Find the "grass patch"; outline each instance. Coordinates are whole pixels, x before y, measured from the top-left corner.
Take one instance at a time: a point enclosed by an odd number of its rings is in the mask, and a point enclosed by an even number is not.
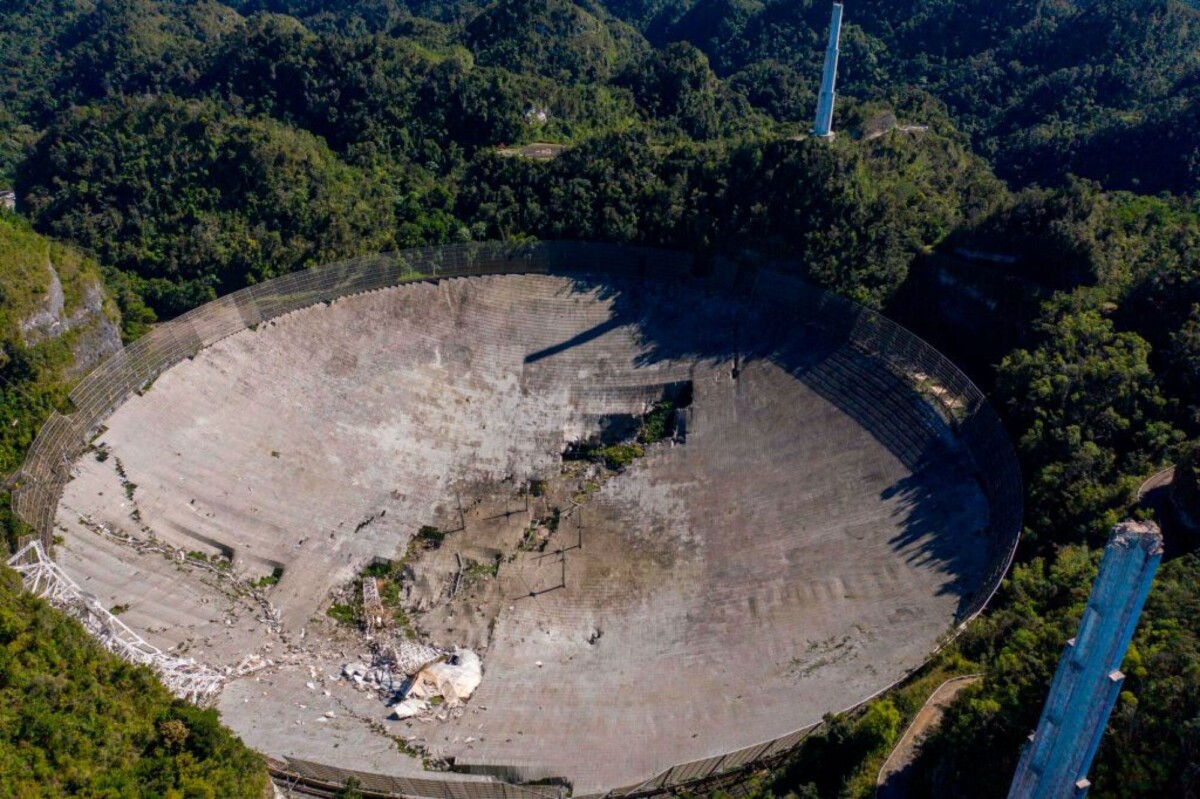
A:
[[[498,576],[500,561],[498,557],[492,561],[472,563],[465,568],[463,572],[464,576],[468,579],[479,579]]]
[[[400,585],[398,579],[391,578],[384,581],[380,582],[379,587],[380,598],[385,607],[398,605],[400,601]]]
[[[535,523],[526,527],[521,541],[518,547],[518,551],[525,552],[539,552],[544,550],[548,541],[548,538],[539,537],[538,532],[543,527],[539,524]]]
[[[621,443],[605,444],[597,440],[590,440],[579,444],[572,445],[563,456],[564,460],[579,460],[602,464],[611,471],[619,471],[631,465],[633,461],[644,456],[645,450],[641,444],[631,442]]]
[[[637,439],[640,444],[647,445],[655,443],[674,436],[675,432],[676,404],[669,399],[656,404],[653,408],[643,419],[643,423]]]
[[[259,588],[266,588],[277,584],[280,580],[283,574],[283,569],[280,567],[275,567],[271,574],[265,575],[261,577],[253,583],[254,587]]]
[[[190,551],[186,553],[186,559],[198,563],[206,564],[222,572],[229,570],[231,566],[230,561],[220,555],[210,556],[201,551]]]
[[[631,465],[637,459],[645,456],[645,450],[641,445],[633,443],[615,444],[602,448],[597,454],[607,468],[614,471],[619,471]]]
[[[436,527],[425,525],[419,528],[417,535],[419,540],[432,548],[437,548],[442,544],[447,534]]]
[[[115,470],[117,473],[125,494],[130,501],[134,500],[134,495],[137,485],[128,479],[128,476],[122,463],[120,458],[115,458]]]
[[[415,537],[410,543],[409,549],[404,558],[398,562],[376,561],[367,565],[353,583],[349,591],[349,602],[332,604],[325,614],[339,623],[351,626],[362,626],[365,622],[365,613],[362,602],[364,580],[371,578],[376,580],[381,604],[390,616],[391,625],[400,630],[408,639],[416,639],[418,635],[402,605],[402,583],[409,558],[414,553],[419,539]]]
[[[364,577],[387,578],[392,574],[392,566],[390,562],[384,561],[377,561],[370,564],[363,570],[362,574]]]
[[[334,603],[326,610],[326,615],[338,622],[346,625],[355,626],[359,624],[361,615],[361,609],[355,604],[346,604]]]
[[[549,535],[557,531],[561,522],[561,510],[556,507],[551,510],[550,515],[534,520],[525,530],[522,540],[518,546],[518,551],[543,551],[548,543]],[[493,576],[498,570],[499,559],[493,564],[481,564],[493,569]],[[539,536],[539,530],[547,530],[546,536]]]

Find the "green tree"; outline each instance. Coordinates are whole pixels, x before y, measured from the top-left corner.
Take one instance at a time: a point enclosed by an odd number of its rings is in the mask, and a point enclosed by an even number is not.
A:
[[[78,623],[52,610],[46,603],[22,591],[18,575],[0,565],[0,774],[0,797],[52,797],[72,795],[136,797],[242,797],[259,799],[267,785],[264,762],[221,726],[215,710],[200,709],[172,698],[147,668],[129,665],[102,649]]]
[[[1188,319],[1182,326],[1170,335],[1170,363],[1173,368],[1169,372],[1179,384],[1186,409],[1186,421],[1195,429],[1200,427],[1200,303],[1193,307]]]
[[[1116,332],[1112,322],[1094,310],[1051,312],[1037,325],[1043,341],[1033,350],[1020,350],[1005,358],[998,371],[997,390],[1014,426],[1020,432],[1019,447],[1027,468],[1029,503],[1027,526],[1042,540],[1080,540],[1089,535],[1094,542],[1101,542],[1128,502],[1139,472],[1163,457],[1168,447],[1180,437],[1165,417],[1166,404],[1148,361],[1151,348],[1136,333]]]
[[[1098,552],[1094,557],[1084,547],[1069,547],[1051,561],[1040,558],[1015,566],[999,597],[1000,609],[971,626],[958,644],[968,658],[986,660],[990,665],[983,681],[962,691],[947,711],[943,721],[924,748],[926,780],[935,776],[950,794],[978,797],[1005,797],[1024,741],[1036,726],[1052,675],[1065,643],[1079,621],[1098,565]]]
[[[141,98],[76,109],[48,132],[23,171],[20,186],[39,229],[89,248],[105,262],[134,277],[135,289],[158,314],[170,316],[239,287],[302,267],[388,247],[392,243],[395,197],[391,189],[341,162],[321,141],[268,120],[236,118],[210,103]]]
[[[608,78],[615,68],[629,58],[629,48],[636,35],[614,21],[599,18],[576,4],[562,0],[535,2],[531,0],[499,0],[484,9],[465,27],[465,39],[481,65],[500,66],[518,72],[541,75],[565,82],[594,82]]]
[[[1173,493],[1182,510],[1196,523],[1200,524],[1200,441],[1192,441],[1182,448],[1176,462],[1176,469],[1173,484]]]
[[[745,128],[752,124],[752,114],[744,98],[728,90],[711,71],[707,57],[697,48],[687,43],[677,42],[647,53],[641,61],[630,65],[620,78],[621,84],[629,87],[649,120],[661,122],[695,139],[709,139]]]

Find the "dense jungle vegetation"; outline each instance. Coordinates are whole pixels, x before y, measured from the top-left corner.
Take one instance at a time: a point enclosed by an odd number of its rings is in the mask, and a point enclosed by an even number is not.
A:
[[[147,668],[131,666],[110,655],[78,625],[23,591],[17,574],[0,568],[0,776],[0,797],[59,797],[63,796],[222,799],[229,797],[261,798],[268,783],[261,760],[221,726],[216,713],[174,699]]]
[[[1027,477],[1026,531],[1016,566],[990,611],[909,683],[853,717],[835,717],[784,769],[757,779],[761,796],[870,796],[879,765],[929,691],[948,674],[983,671],[982,683],[962,693],[919,761],[919,789],[929,796],[1003,796],[1066,639],[1076,627],[1108,528],[1133,510],[1137,485],[1159,468],[1178,462],[1178,501],[1200,520],[1200,9],[1179,0],[887,0],[848,6],[834,142],[806,139],[828,24],[829,3],[810,0],[343,0],[10,0],[0,7],[0,178],[19,194],[17,214],[0,213],[0,462],[11,472],[51,408],[64,408],[76,356],[70,337],[31,338],[22,323],[38,311],[49,289],[43,263],[55,264],[70,312],[90,279],[104,282],[105,313],[129,340],[152,324],[241,286],[340,257],[406,246],[486,239],[580,238],[675,247],[784,267],[897,318],[952,355],[992,397],[1013,436]],[[145,673],[112,662],[39,603],[17,597],[7,572],[0,578],[0,795],[168,795],[231,796],[227,774],[256,769],[210,715],[173,704]],[[1124,668],[1129,677],[1093,770],[1094,797],[1200,796],[1200,557],[1181,540],[1162,569]],[[570,145],[548,162],[506,154],[504,146],[536,141]],[[10,542],[23,530],[3,502],[0,517]]]

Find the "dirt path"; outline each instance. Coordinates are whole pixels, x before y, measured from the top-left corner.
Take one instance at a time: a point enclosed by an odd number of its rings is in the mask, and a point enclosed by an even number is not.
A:
[[[968,675],[948,679],[932,693],[898,743],[881,769],[877,780],[876,799],[903,799],[908,796],[912,776],[911,767],[921,744],[932,730],[939,724],[945,711],[960,691],[982,679],[982,675]]]

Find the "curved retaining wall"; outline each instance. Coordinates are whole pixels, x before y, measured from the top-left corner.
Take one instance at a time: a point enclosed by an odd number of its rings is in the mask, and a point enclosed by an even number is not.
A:
[[[52,545],[54,518],[72,463],[83,454],[112,411],[170,367],[240,330],[317,303],[409,282],[475,275],[515,273],[592,274],[690,281],[739,294],[753,306],[778,314],[782,320],[810,326],[870,357],[919,393],[935,414],[948,424],[977,465],[981,486],[989,502],[989,568],[976,594],[959,615],[960,627],[980,612],[997,589],[1013,558],[1022,521],[1023,487],[1014,451],[1000,420],[982,393],[958,368],[924,341],[877,313],[797,279],[766,270],[745,269],[722,259],[702,270],[690,254],[643,248],[575,242],[544,242],[530,245],[468,244],[416,249],[349,260],[297,272],[234,292],[161,325],[108,359],[81,381],[69,396],[76,409],[71,415],[52,414],[39,433],[18,476],[12,499],[16,513],[39,532],[47,549]],[[372,796],[420,796],[441,799],[547,799],[563,792],[559,787],[459,781],[438,778],[414,780],[344,771],[309,762],[268,759],[272,772],[283,784],[307,785],[316,795],[353,777]],[[715,757],[677,765],[644,782],[609,792],[615,796],[649,796],[686,785],[727,784],[748,766],[778,760],[794,749],[816,724],[773,740]],[[831,381],[826,388],[835,400],[853,403],[854,383]],[[884,419],[871,432],[902,437],[905,431],[889,431]]]

